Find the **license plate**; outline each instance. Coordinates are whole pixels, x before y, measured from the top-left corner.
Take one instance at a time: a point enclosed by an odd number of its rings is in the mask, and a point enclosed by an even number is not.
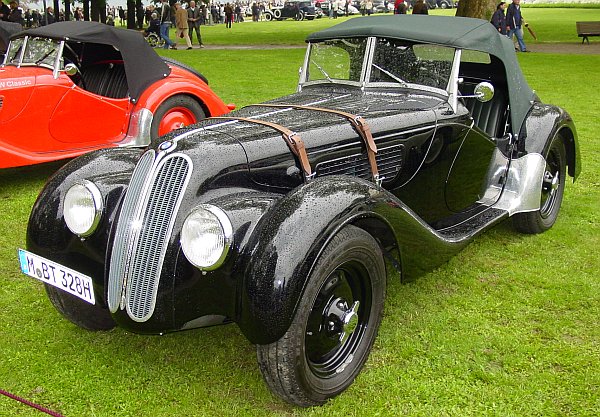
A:
[[[95,304],[92,280],[89,276],[84,275],[74,270],[22,249],[18,250],[21,269],[24,274],[37,279],[47,284],[54,286],[71,294],[91,304]]]

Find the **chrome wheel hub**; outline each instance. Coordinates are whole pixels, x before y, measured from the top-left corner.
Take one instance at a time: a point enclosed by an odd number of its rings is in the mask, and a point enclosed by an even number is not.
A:
[[[332,336],[338,338],[339,342],[343,344],[351,336],[358,326],[359,322],[358,313],[360,302],[356,301],[350,306],[348,306],[348,302],[342,298],[337,298],[332,300],[325,313],[327,320],[327,331]]]

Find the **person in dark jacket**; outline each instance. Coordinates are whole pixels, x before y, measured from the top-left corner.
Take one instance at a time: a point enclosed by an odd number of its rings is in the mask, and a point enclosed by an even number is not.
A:
[[[522,25],[525,24],[521,14],[520,5],[520,0],[512,0],[512,3],[508,6],[506,16],[506,22],[508,34],[509,38],[513,39],[513,35],[516,35],[517,41],[521,52],[528,52],[525,44],[523,38],[523,34]]]
[[[421,14],[428,15],[428,9],[427,5],[424,0],[417,0],[414,5],[413,7],[412,14]]]
[[[506,9],[506,2],[500,2],[497,6],[497,8],[492,17],[491,22],[496,29],[500,33],[506,36],[507,32],[506,18],[504,10]]]
[[[10,22],[17,23],[23,26],[24,22],[22,11],[23,10],[19,9],[17,1],[14,0],[10,2],[10,12],[8,17],[8,21]]]

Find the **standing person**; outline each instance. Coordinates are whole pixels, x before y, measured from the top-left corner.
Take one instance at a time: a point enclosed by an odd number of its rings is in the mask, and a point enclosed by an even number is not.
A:
[[[416,4],[413,7],[412,14],[421,14],[428,15],[428,8],[424,0],[418,0],[414,3]]]
[[[373,1],[371,0],[366,0],[365,4],[366,8],[366,12],[369,17],[373,12]]]
[[[227,3],[224,8],[225,20],[226,28],[231,28],[232,26],[233,18],[234,14],[234,10],[230,3]]]
[[[394,13],[397,14],[406,14],[407,12],[407,5],[405,1],[403,0],[396,0],[394,4]]]
[[[500,2],[497,6],[497,8],[492,17],[491,20],[492,25],[497,29],[500,34],[507,35],[506,26],[506,19],[504,11],[506,8],[506,2]]]
[[[42,19],[40,24],[43,26],[55,23],[54,9],[51,7],[47,7],[45,13],[42,17]]]
[[[8,16],[8,21],[10,22],[17,23],[23,26],[24,22],[21,9],[19,9],[18,4],[16,0],[12,0],[9,5],[10,7],[10,12]]]
[[[160,34],[161,38],[165,41],[164,47],[162,48],[166,49],[170,48],[176,50],[177,48],[176,44],[169,38],[169,29],[171,25],[171,8],[169,4],[168,0],[162,0],[162,4],[160,24]]]
[[[188,34],[189,30],[188,21],[188,14],[179,1],[174,4],[175,10],[175,14],[176,38],[182,38],[185,40],[188,50],[192,49],[192,45]]]
[[[0,20],[4,21],[8,21],[8,17],[10,13],[10,8],[1,0],[0,1]]]
[[[508,6],[506,16],[506,22],[508,34],[509,38],[513,39],[513,35],[516,35],[517,41],[521,52],[528,52],[525,44],[523,38],[523,34],[522,25],[525,24],[521,14],[520,7],[520,0],[512,0],[512,3]]]
[[[187,18],[189,29],[188,35],[191,43],[193,43],[192,41],[194,30],[195,30],[200,48],[204,48],[202,41],[200,29],[201,20],[202,16],[202,11],[200,7],[196,7],[196,4],[194,0],[191,0],[188,7],[187,12]]]

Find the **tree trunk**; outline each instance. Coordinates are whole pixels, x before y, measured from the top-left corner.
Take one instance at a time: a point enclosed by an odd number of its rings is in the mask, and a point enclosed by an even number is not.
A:
[[[135,20],[136,16],[135,7],[135,0],[128,0],[127,3],[127,28],[130,29],[135,29],[136,27]]]
[[[497,3],[499,1],[493,0],[460,0],[456,13],[456,16],[479,18],[485,20],[490,21],[491,17],[496,9]]]
[[[106,0],[91,0],[90,20],[99,22],[106,23]]]

